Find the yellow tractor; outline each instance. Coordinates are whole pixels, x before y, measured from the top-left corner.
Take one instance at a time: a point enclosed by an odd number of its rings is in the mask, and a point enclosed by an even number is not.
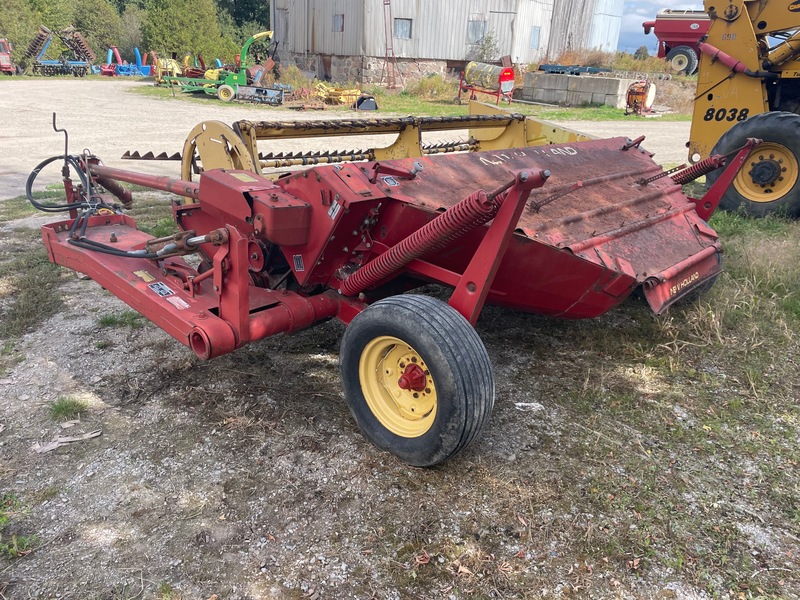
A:
[[[800,59],[800,1],[750,0],[705,0],[705,9],[711,20],[710,30],[700,41],[701,56],[689,144],[689,161],[695,163],[713,154],[728,155],[742,147],[748,138],[759,138],[764,142],[753,150],[720,204],[723,209],[744,210],[755,217],[775,213],[800,218]],[[709,187],[720,176],[721,169],[706,176]]]

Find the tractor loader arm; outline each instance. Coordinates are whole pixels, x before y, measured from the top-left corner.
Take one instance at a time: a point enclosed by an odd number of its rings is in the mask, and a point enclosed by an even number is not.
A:
[[[734,0],[724,3],[706,0],[705,7],[711,21],[711,26],[699,45],[701,54],[688,150],[689,160],[695,163],[713,154],[727,154],[753,136],[765,142],[753,151],[721,203],[722,208],[732,210],[741,208],[758,217],[781,210],[790,216],[800,216],[800,143],[795,142],[800,129],[800,70],[800,31],[800,8],[797,4],[770,0]],[[720,176],[718,171],[706,178],[709,186]]]

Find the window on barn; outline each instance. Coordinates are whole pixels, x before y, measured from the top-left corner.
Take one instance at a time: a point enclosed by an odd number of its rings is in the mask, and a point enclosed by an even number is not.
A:
[[[344,32],[344,14],[334,14],[332,17],[332,32]]]
[[[483,39],[486,34],[487,22],[482,14],[473,14],[469,16],[467,32],[467,38],[466,40],[467,44],[479,44]]]
[[[532,26],[531,28],[529,49],[539,49],[540,45],[540,32],[541,28],[538,26]]]
[[[412,19],[399,18],[395,18],[393,25],[393,37],[397,39],[412,39]]]

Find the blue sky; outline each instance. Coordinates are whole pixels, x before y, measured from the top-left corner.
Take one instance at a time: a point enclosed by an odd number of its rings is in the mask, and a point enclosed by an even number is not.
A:
[[[703,10],[703,2],[671,3],[666,0],[635,0],[625,2],[618,47],[619,50],[633,53],[637,49],[643,45],[647,47],[651,55],[655,54],[657,47],[657,41],[655,36],[652,32],[648,35],[644,35],[642,23],[654,19],[657,12],[662,8]]]

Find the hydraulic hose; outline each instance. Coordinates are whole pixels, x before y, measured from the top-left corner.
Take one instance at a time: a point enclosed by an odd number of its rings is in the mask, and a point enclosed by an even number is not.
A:
[[[43,212],[58,213],[83,208],[88,208],[93,205],[85,202],[50,205],[43,204],[34,199],[32,189],[35,181],[42,169],[53,162],[64,159],[64,155],[59,155],[44,160],[35,167],[28,177],[25,189],[27,199],[34,207]],[[88,190],[90,186],[88,179],[80,164],[79,159],[75,156],[70,155],[65,158],[68,165],[75,169],[79,176],[82,185]],[[100,206],[107,207],[104,203]]]

